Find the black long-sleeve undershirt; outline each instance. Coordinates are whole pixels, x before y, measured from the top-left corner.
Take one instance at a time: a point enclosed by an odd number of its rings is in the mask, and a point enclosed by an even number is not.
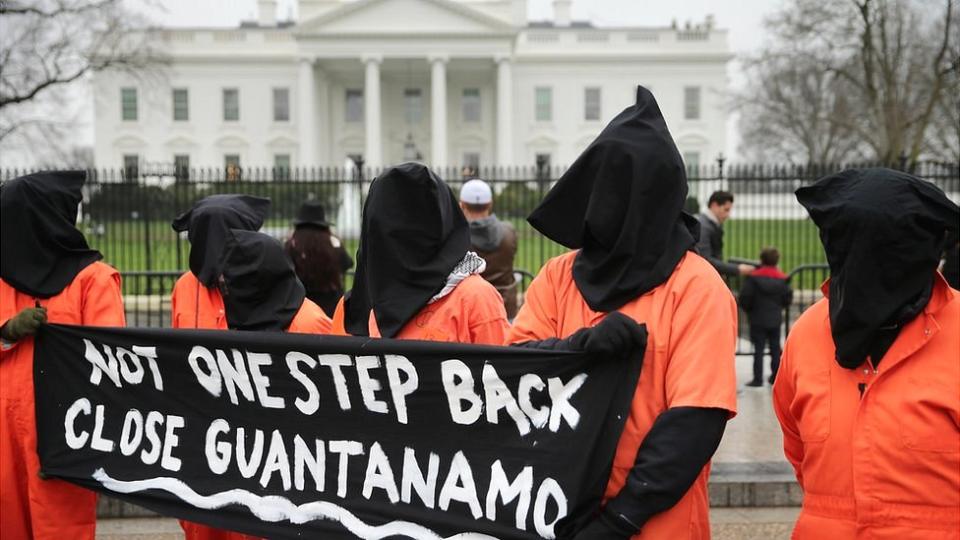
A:
[[[626,535],[635,534],[653,515],[672,508],[690,488],[716,450],[723,435],[729,414],[725,409],[692,407],[670,408],[659,415],[639,448],[635,462],[620,493],[608,502],[604,510],[608,522],[613,522],[618,530]]]

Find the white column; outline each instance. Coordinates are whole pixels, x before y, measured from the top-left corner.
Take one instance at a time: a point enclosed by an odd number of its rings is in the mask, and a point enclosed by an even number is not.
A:
[[[513,154],[512,124],[513,120],[512,115],[513,102],[512,89],[512,64],[509,56],[499,56],[495,58],[497,65],[497,118],[496,123],[497,147],[497,164],[501,166],[514,165]]]
[[[366,143],[364,157],[366,166],[375,167],[382,166],[381,107],[380,72],[381,55],[364,55],[362,59],[365,65],[365,92],[364,96],[365,112],[364,110]]]
[[[449,57],[441,55],[432,55],[428,59],[431,64],[431,134],[432,148],[431,165],[435,168],[440,168],[448,165],[447,150],[448,146],[447,133],[447,95],[446,64]]]
[[[315,71],[316,79],[317,109],[314,117],[317,123],[315,130],[317,143],[317,149],[316,153],[318,165],[340,165],[339,160],[333,158],[332,151],[333,145],[330,128],[331,120],[331,92],[329,76],[321,64]]]
[[[298,124],[299,146],[299,165],[308,167],[317,165],[316,158],[316,118],[315,97],[314,62],[312,58],[302,57],[299,63],[298,98],[299,110],[296,115]]]

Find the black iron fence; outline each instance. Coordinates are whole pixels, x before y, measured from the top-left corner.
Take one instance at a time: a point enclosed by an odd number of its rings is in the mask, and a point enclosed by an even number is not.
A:
[[[169,295],[177,275],[186,268],[189,248],[186,237],[173,231],[169,222],[200,198],[217,193],[243,193],[267,197],[274,201],[263,231],[282,239],[288,235],[300,204],[309,198],[321,201],[349,253],[355,252],[365,192],[378,171],[371,169],[319,167],[311,168],[216,168],[180,169],[161,167],[124,170],[90,170],[78,226],[85,233],[91,246],[103,252],[105,260],[122,271],[130,324],[141,326],[169,325]],[[796,189],[847,165],[774,165],[726,164],[722,161],[688,169],[689,189],[688,212],[704,211],[710,194],[721,189],[736,195],[732,217],[725,224],[724,248],[726,257],[754,261],[763,247],[774,246],[781,252],[781,268],[793,275],[798,300],[788,313],[792,319],[819,295],[818,287],[824,276],[825,260],[817,232],[793,194]],[[494,210],[500,218],[511,222],[519,234],[515,269],[534,276],[546,260],[566,250],[539,234],[524,220],[564,171],[559,167],[538,166],[531,167],[445,168],[437,172],[456,190],[468,179],[479,177],[489,182],[495,194]],[[925,162],[910,165],[903,161],[889,166],[906,169],[940,186],[954,201],[960,201],[960,164]],[[30,172],[9,169],[0,171],[0,182]],[[731,289],[739,289],[739,279],[729,279]],[[521,293],[527,288],[529,278],[522,281]],[[877,166],[866,163],[849,166]]]

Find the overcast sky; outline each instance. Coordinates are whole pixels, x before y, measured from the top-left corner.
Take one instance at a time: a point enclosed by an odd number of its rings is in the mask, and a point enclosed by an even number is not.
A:
[[[675,19],[681,25],[686,21],[701,22],[709,14],[715,15],[718,26],[730,30],[730,44],[735,53],[757,49],[762,41],[762,18],[779,6],[783,0],[573,0],[572,17],[578,20],[589,20],[600,26],[667,26]],[[237,26],[241,20],[255,20],[257,16],[256,0],[153,0],[159,7],[150,10],[159,22],[171,26]],[[528,0],[528,15],[531,20],[552,19],[552,0]],[[278,15],[282,20],[296,15],[295,0],[279,0]]]

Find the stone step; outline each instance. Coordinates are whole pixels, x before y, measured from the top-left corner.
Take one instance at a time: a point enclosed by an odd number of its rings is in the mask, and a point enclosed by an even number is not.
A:
[[[799,508],[766,508],[760,507],[735,509],[715,508],[710,513],[712,536],[713,540],[788,540]],[[98,519],[96,540],[182,540],[184,536],[176,520],[169,518],[128,517],[120,518]]]
[[[750,462],[746,463],[714,463],[711,468],[709,488],[710,503],[712,508],[796,507],[802,504],[803,493],[796,481],[793,470],[787,462]]]
[[[176,519],[169,518],[147,517],[126,517],[124,518],[101,518],[97,520],[96,540],[182,540],[185,536]]]
[[[712,540],[789,540],[793,526],[800,509],[793,507],[787,508],[783,507],[773,508],[758,507],[754,508],[712,508],[710,512]]]

